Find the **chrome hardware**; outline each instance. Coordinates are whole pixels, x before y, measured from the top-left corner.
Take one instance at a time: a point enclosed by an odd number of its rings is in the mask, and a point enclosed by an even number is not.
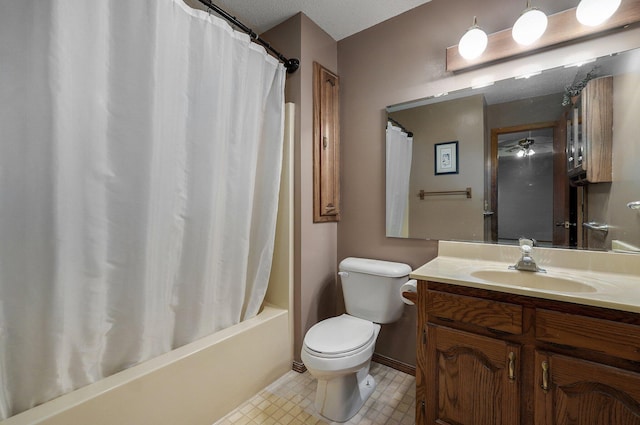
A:
[[[576,227],[577,225],[577,223],[572,223],[568,221],[563,221],[565,222],[556,222],[555,225],[557,227],[563,227],[566,229],[570,229],[570,227]]]
[[[640,201],[635,201],[627,203],[627,207],[631,209],[638,210],[640,210]]]
[[[541,365],[542,369],[542,383],[541,387],[545,393],[549,390],[549,365],[547,361],[543,361]]]
[[[546,270],[538,267],[536,263],[531,254],[534,246],[536,242],[535,239],[531,239],[521,238],[519,241],[521,252],[521,257],[515,265],[509,267],[509,269],[522,271],[539,272],[546,272]]]
[[[482,215],[486,217],[491,216],[495,214],[493,211],[484,211]]]
[[[508,356],[509,361],[508,364],[508,378],[511,380],[515,380],[515,354],[514,352],[510,352]]]
[[[609,228],[610,227],[606,224],[599,223],[591,221],[592,222],[586,222],[581,225],[587,229],[599,231],[606,233],[608,232]]]

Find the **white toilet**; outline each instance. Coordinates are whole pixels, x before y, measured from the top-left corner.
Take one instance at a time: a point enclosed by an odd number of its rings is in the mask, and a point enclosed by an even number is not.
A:
[[[301,359],[312,376],[318,380],[315,407],[323,417],[336,422],[345,422],[355,415],[375,389],[376,382],[369,372],[370,363],[381,324],[394,322],[400,318],[404,307],[400,294],[400,288],[408,279],[411,268],[406,264],[369,259],[355,258],[346,258],[341,262],[339,267],[346,310],[347,314],[323,320],[309,329],[305,336],[301,353]]]

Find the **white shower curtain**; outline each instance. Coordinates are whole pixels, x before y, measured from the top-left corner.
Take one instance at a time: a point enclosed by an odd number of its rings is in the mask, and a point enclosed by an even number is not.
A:
[[[412,152],[413,138],[408,136],[408,134],[398,127],[388,123],[386,131],[386,235],[390,237],[407,237],[406,226],[409,195],[409,186],[412,156]]]
[[[234,32],[223,20],[189,8],[179,0],[91,1],[57,0],[0,0],[0,420],[16,413],[257,314],[265,294],[272,259],[283,139],[284,67],[242,34]]]

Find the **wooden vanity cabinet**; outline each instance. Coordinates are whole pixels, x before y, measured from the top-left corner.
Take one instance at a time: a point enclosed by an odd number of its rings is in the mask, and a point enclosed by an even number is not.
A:
[[[640,425],[640,315],[624,312],[433,282],[419,281],[417,298],[418,324],[416,387],[416,423],[434,425],[509,425],[513,424]]]

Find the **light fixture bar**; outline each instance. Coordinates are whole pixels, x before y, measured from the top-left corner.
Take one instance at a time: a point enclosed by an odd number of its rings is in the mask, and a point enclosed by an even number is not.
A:
[[[628,25],[640,22],[640,0],[624,0],[617,11],[604,23],[596,27],[590,27],[579,23],[576,19],[576,7],[548,16],[548,25],[546,31],[534,45],[524,46],[517,44],[512,37],[512,29],[510,28],[488,35],[488,43],[486,49],[482,55],[475,59],[471,60],[464,59],[458,52],[458,45],[446,48],[446,57],[447,71],[458,71],[484,64],[500,61],[513,56],[528,54],[557,44],[577,41],[585,37],[604,32],[622,28]]]

